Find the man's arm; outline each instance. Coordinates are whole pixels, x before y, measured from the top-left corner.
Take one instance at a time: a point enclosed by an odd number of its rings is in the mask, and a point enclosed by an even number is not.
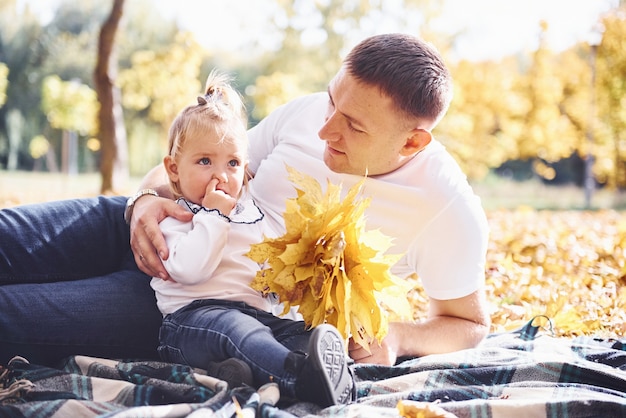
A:
[[[375,340],[370,346],[371,354],[350,340],[350,356],[357,362],[393,365],[399,357],[411,356],[416,357],[430,354],[445,353],[475,347],[489,332],[491,321],[488,313],[486,300],[483,291],[477,291],[467,296],[451,300],[442,300],[430,299],[429,314],[426,320],[419,322],[395,322],[389,324],[389,332],[380,345]]]
[[[148,172],[141,182],[140,189],[155,189],[160,197],[146,194],[135,202],[130,221],[131,246],[137,266],[145,273],[154,277],[160,277],[165,280],[171,279],[160,258],[167,259],[169,255],[169,250],[158,224],[167,216],[171,216],[181,221],[186,222],[191,220],[193,214],[185,210],[173,201],[173,196],[169,188],[166,173],[163,165],[158,165]]]

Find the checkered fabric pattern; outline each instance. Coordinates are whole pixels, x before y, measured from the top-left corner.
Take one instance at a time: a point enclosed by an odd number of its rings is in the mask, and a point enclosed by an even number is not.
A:
[[[265,402],[261,392],[248,387],[228,390],[221,381],[206,375],[203,371],[180,365],[155,362],[117,361],[77,356],[69,358],[63,368],[54,369],[31,364],[25,359],[16,358],[0,370],[0,416],[56,418],[65,417],[220,417],[253,416],[275,418],[302,416],[313,417],[353,417],[358,416],[399,417],[398,402],[413,401],[429,403],[452,417],[471,417],[508,418],[513,416],[534,417],[626,417],[626,339],[556,338],[538,331],[531,323],[518,331],[490,336],[478,347],[461,351],[406,360],[392,367],[369,365],[352,365],[357,380],[358,398],[353,404],[322,409],[307,403]]]

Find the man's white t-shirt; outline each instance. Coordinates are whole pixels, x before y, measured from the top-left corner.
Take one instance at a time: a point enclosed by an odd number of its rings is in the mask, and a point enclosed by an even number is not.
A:
[[[441,143],[433,139],[429,145],[401,168],[390,173],[366,178],[363,195],[372,199],[365,213],[366,229],[377,229],[394,239],[390,254],[405,254],[393,269],[393,273],[403,278],[414,273],[418,275],[427,294],[434,299],[446,300],[464,297],[481,288],[484,283],[485,263],[488,240],[488,223],[479,199],[472,190],[459,166]],[[317,179],[324,188],[328,180],[335,184],[342,184],[344,192],[363,179],[359,176],[332,172],[323,161],[324,143],[317,134],[323,124],[329,100],[327,93],[318,93],[297,99],[277,109],[249,131],[250,149],[250,169],[256,176],[250,184],[250,193],[266,215],[266,220],[275,231],[284,231],[283,215],[287,199],[296,197],[295,187],[287,178],[285,164]]]

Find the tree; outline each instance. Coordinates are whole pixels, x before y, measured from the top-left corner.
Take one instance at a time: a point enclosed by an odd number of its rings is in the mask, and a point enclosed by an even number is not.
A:
[[[518,157],[517,139],[523,130],[522,116],[528,112],[529,102],[521,90],[518,64],[516,58],[508,58],[498,62],[477,62],[461,61],[450,68],[454,82],[454,98],[447,114],[433,132],[446,146],[462,167],[468,176],[473,179],[480,179],[487,175],[490,169],[499,166],[509,159]]]
[[[543,24],[540,45],[533,55],[533,60],[527,75],[527,95],[532,103],[527,115],[525,131],[518,141],[518,146],[521,158],[534,158],[538,157],[543,160],[553,162],[571,155],[576,150],[576,132],[568,118],[563,115],[561,105],[564,99],[565,84],[563,74],[558,65],[557,56],[546,47],[543,36],[547,30],[547,25]]]
[[[40,47],[40,41],[42,34],[42,29],[33,14],[27,8],[23,13],[19,12],[15,0],[0,0],[0,62],[4,63],[9,71],[6,77],[6,104],[0,108],[0,166],[13,170],[18,168],[28,154],[28,144],[23,139],[36,132],[40,132],[45,121],[38,104],[40,100],[40,89],[37,83],[40,79],[41,68],[44,52]],[[30,87],[37,84],[36,90]]]
[[[115,86],[114,82],[117,71],[117,63],[114,52],[115,37],[123,11],[124,0],[113,0],[113,6],[110,14],[101,27],[98,45],[98,54],[94,77],[98,99],[100,106],[98,113],[99,133],[101,144],[101,154],[100,171],[102,179],[101,188],[101,193],[112,193],[126,182],[128,178],[127,143],[119,89]]]
[[[601,42],[597,47],[597,76],[594,88],[598,90],[596,96],[598,114],[592,115],[600,123],[594,124],[594,136],[598,155],[595,168],[597,173],[610,187],[622,189],[626,189],[626,103],[625,99],[626,95],[626,6],[621,6],[606,16],[601,22],[604,30]]]
[[[354,44],[378,31],[380,20],[393,24],[397,31],[413,32],[434,37],[436,32],[429,30],[427,22],[429,18],[435,16],[442,6],[440,2],[429,0],[401,0],[397,2],[385,2],[381,0],[332,0],[311,2],[307,0],[276,0],[281,9],[274,19],[274,24],[282,35],[282,41],[277,49],[270,52],[261,60],[262,66],[253,94],[255,102],[263,103],[253,114],[258,119],[273,110],[266,105],[276,101],[266,95],[272,95],[287,100],[292,99],[301,94],[325,90],[329,81],[338,71],[343,57]],[[413,23],[417,20],[425,23],[416,29]],[[267,89],[271,85],[273,90]]]
[[[75,81],[64,82],[58,76],[54,75],[44,78],[42,90],[42,108],[46,114],[52,128],[63,130],[62,165],[64,173],[76,174],[78,170],[77,158],[78,148],[77,134],[84,135],[95,133],[96,117],[98,105],[95,92],[88,86]],[[38,146],[31,143],[31,151],[33,146]]]
[[[176,115],[186,106],[197,103],[197,96],[203,94],[203,85],[200,81],[200,72],[203,50],[190,33],[182,32],[176,36],[175,41],[159,48],[155,47],[149,50],[136,51],[131,58],[131,67],[120,71],[119,82],[123,95],[123,105],[132,122],[129,144],[130,153],[134,156],[133,164],[135,169],[140,168],[142,174],[161,161],[165,152],[169,127]]]
[[[8,76],[9,70],[7,66],[3,63],[0,62],[0,108],[5,104],[6,100],[6,93],[8,82]]]

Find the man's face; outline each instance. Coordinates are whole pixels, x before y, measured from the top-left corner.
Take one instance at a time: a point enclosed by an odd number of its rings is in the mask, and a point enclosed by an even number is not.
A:
[[[377,87],[359,82],[343,68],[342,68],[329,84],[329,104],[324,124],[317,135],[327,143],[324,153],[324,161],[329,168],[336,172],[372,176],[390,172],[402,166],[407,159],[401,152],[411,134],[411,129],[393,105],[391,99],[383,95]]]

